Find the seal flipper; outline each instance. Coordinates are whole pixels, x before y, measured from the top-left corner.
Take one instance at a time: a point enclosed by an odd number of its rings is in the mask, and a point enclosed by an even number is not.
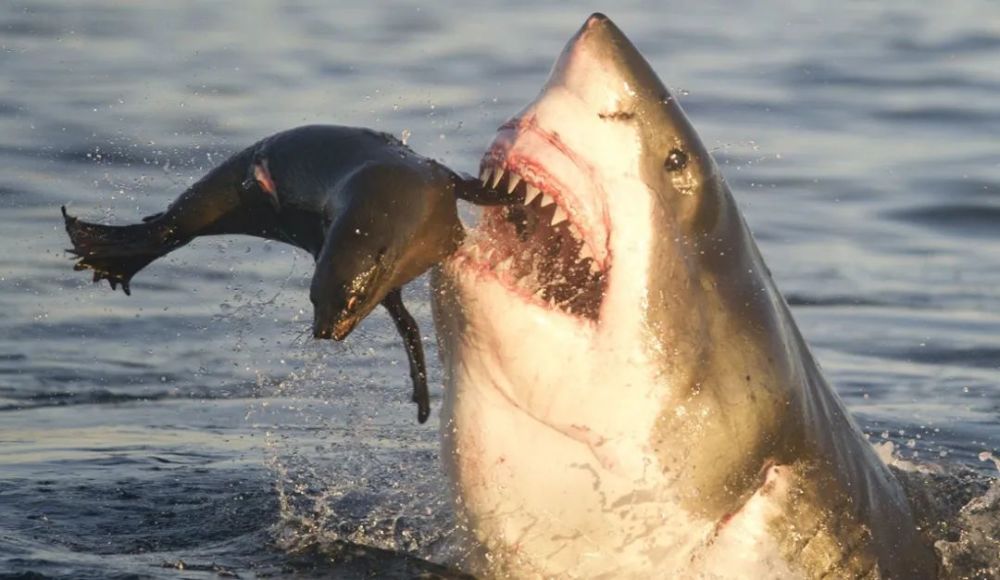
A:
[[[252,163],[263,141],[234,155],[208,173],[182,193],[165,211],[145,217],[140,224],[116,226],[85,222],[67,214],[66,207],[62,208],[65,226],[74,247],[68,251],[76,255],[75,270],[93,269],[95,282],[105,278],[115,290],[120,283],[126,293],[130,292],[129,284],[132,277],[150,263],[200,236],[239,233],[288,242],[279,229],[274,199],[262,198],[264,194],[274,198],[273,181],[270,192],[248,191],[241,185],[249,170],[252,177],[255,167]]]
[[[381,302],[392,318],[404,342],[409,362],[410,374],[413,385],[412,401],[418,404],[418,422],[422,424],[428,419],[430,412],[426,367],[419,329],[415,320],[405,307],[402,300],[401,288],[395,288],[389,292]]]
[[[163,242],[163,229],[155,218],[143,223],[123,226],[113,226],[90,223],[69,215],[63,205],[62,212],[67,232],[73,245],[69,251],[76,256],[75,270],[93,269],[94,273],[94,283],[104,279],[108,280],[112,289],[116,289],[120,283],[125,294],[130,295],[130,281],[135,274],[150,263],[174,248],[166,246]]]

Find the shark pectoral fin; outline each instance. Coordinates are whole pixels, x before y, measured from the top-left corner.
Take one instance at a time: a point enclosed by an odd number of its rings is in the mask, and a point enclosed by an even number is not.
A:
[[[395,288],[388,293],[382,301],[382,304],[390,314],[404,343],[408,358],[413,389],[412,401],[418,404],[418,423],[425,423],[430,413],[429,397],[426,367],[419,329],[416,322],[404,306],[402,299],[401,288]]]
[[[454,190],[456,197],[474,204],[489,206],[522,204],[524,200],[524,189],[517,189],[512,193],[490,187],[479,180],[466,174],[457,174],[454,181]]]

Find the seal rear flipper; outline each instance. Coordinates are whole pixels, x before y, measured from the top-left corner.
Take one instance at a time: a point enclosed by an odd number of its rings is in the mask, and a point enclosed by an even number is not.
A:
[[[64,205],[62,211],[67,232],[73,245],[68,251],[76,256],[75,270],[94,270],[94,282],[107,279],[112,289],[116,289],[120,283],[125,294],[130,294],[130,281],[135,274],[156,259],[178,246],[166,246],[162,240],[163,227],[154,219],[145,223],[122,226],[114,226],[89,223],[68,215]]]
[[[406,309],[402,301],[401,288],[395,288],[388,293],[382,301],[382,304],[390,314],[404,342],[408,358],[413,389],[412,401],[418,404],[418,422],[422,424],[428,419],[430,412],[426,367],[419,329],[415,320]]]

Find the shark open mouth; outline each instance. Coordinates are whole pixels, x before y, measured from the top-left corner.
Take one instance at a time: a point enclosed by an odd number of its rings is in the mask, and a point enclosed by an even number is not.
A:
[[[482,159],[480,179],[488,186],[524,202],[484,208],[478,227],[472,232],[460,255],[460,259],[480,276],[491,276],[507,289],[528,302],[592,321],[597,321],[607,283],[610,261],[608,254],[595,230],[604,230],[588,222],[583,212],[575,207],[573,194],[558,184],[540,165],[522,157],[509,156],[494,148]]]

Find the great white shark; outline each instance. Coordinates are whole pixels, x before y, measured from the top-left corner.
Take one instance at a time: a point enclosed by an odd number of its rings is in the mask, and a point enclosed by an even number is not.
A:
[[[464,526],[480,548],[476,573],[511,577],[934,578],[936,558],[917,530],[900,485],[874,452],[819,369],[777,288],[719,170],[677,102],[633,45],[607,17],[594,13],[564,48],[539,96],[500,128],[481,163],[482,180],[520,203],[486,208],[459,250],[434,271],[434,312],[446,382],[442,419],[443,454]]]

